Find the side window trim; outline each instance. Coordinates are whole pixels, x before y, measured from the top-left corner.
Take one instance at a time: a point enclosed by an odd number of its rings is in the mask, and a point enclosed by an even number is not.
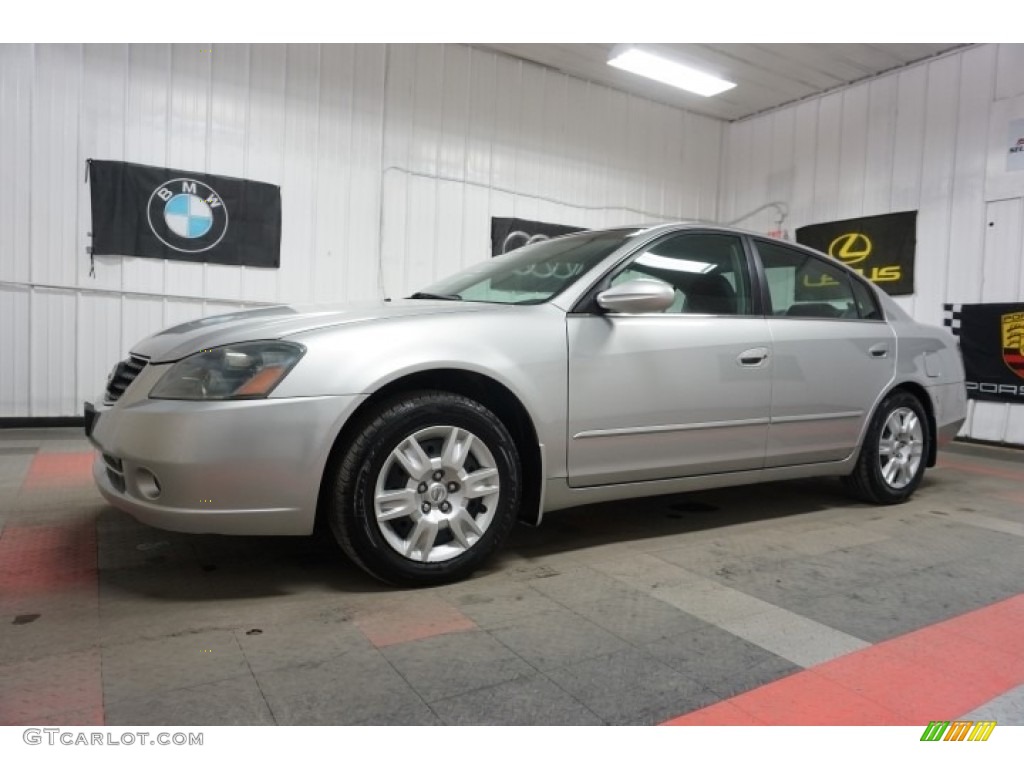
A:
[[[757,238],[746,234],[744,238],[751,276],[752,293],[756,299],[754,310],[766,318],[770,316],[771,310],[771,302],[768,282],[757,246]]]
[[[760,285],[759,294],[763,303],[763,312],[765,316],[774,319],[784,319],[795,320],[804,319],[864,322],[884,322],[885,317],[880,304],[872,289],[867,292],[879,318],[869,318],[861,316],[861,308],[853,287],[854,281],[868,282],[858,275],[852,274],[840,263],[789,243],[777,243],[762,237],[751,236],[750,239],[753,252],[755,267]],[[852,299],[858,313],[858,317],[807,317],[774,314],[769,285],[761,253],[759,247],[761,243],[790,251],[821,263],[838,270],[844,277]]]
[[[877,317],[865,317],[862,313],[860,320],[868,322],[884,322],[886,318],[883,307],[876,294],[874,285],[866,278],[860,275],[850,275],[851,284],[855,284],[859,283],[864,290],[872,306]],[[858,308],[858,312],[861,312],[860,301],[854,291],[854,298]]]
[[[741,256],[747,280],[749,309],[746,313],[722,316],[736,318],[763,318],[763,301],[755,275],[755,261],[753,251],[745,234],[711,228],[686,228],[666,232],[636,248],[607,270],[576,303],[569,314],[592,314],[599,311],[596,302],[596,295],[609,287],[613,279],[619,274],[629,268],[632,263],[660,244],[677,237],[689,235],[718,235],[735,238],[740,245]],[[693,317],[698,315],[683,313],[650,313],[650,316],[681,317]]]

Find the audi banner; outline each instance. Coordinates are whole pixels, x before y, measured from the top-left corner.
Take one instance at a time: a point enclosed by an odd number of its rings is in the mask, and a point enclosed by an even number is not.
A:
[[[92,211],[92,254],[130,256],[275,268],[280,267],[281,213],[280,187],[244,179],[115,161],[88,160]]]
[[[583,231],[582,228],[514,218],[506,218],[492,217],[491,226],[492,257],[504,254],[522,246],[555,237],[576,232]]]
[[[946,304],[944,323],[959,340],[966,373],[968,397],[977,400],[1017,403],[1024,403],[1024,303],[995,303],[991,304]]]
[[[916,225],[917,211],[908,211],[804,226],[796,230],[796,241],[827,254],[851,267],[891,295],[906,295],[914,293],[914,261],[916,245]]]

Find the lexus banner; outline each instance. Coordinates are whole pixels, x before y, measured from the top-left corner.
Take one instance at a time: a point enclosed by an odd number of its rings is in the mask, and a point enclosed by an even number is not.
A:
[[[958,337],[966,371],[968,397],[979,400],[1018,403],[1024,403],[1024,303],[1003,303],[999,304],[945,304],[945,325]]]
[[[804,226],[795,231],[797,242],[819,250],[843,262],[870,280],[891,295],[906,295],[914,292],[914,260],[916,244],[916,210]]]
[[[281,211],[280,187],[274,185],[231,177],[115,161],[88,160],[92,211],[92,254],[132,256],[234,265],[276,268],[280,266]]]
[[[492,257],[504,254],[522,246],[566,234],[582,231],[582,228],[514,218],[504,218],[492,217],[491,226]]]

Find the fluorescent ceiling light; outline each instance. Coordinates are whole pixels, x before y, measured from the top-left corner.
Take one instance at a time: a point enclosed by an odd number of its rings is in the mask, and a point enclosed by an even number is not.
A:
[[[735,83],[730,82],[637,48],[629,48],[607,61],[609,65],[703,96],[712,96],[735,87]]]

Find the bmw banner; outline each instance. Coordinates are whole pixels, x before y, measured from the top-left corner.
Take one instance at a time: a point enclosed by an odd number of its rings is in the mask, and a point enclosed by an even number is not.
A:
[[[914,293],[914,263],[916,244],[916,210],[811,225],[798,228],[795,233],[797,242],[832,256],[861,274],[890,295],[906,295]]]
[[[281,216],[280,188],[274,185],[237,178],[122,162],[90,159],[88,163],[91,186],[92,223],[92,255],[133,256],[243,266],[276,268],[280,266]]]
[[[502,255],[525,245],[567,234],[582,231],[579,227],[568,226],[515,218],[491,217],[491,228],[492,257]]]
[[[1024,303],[993,303],[989,304],[945,304],[944,324],[958,338],[965,367],[967,396],[971,399],[1024,404]]]

